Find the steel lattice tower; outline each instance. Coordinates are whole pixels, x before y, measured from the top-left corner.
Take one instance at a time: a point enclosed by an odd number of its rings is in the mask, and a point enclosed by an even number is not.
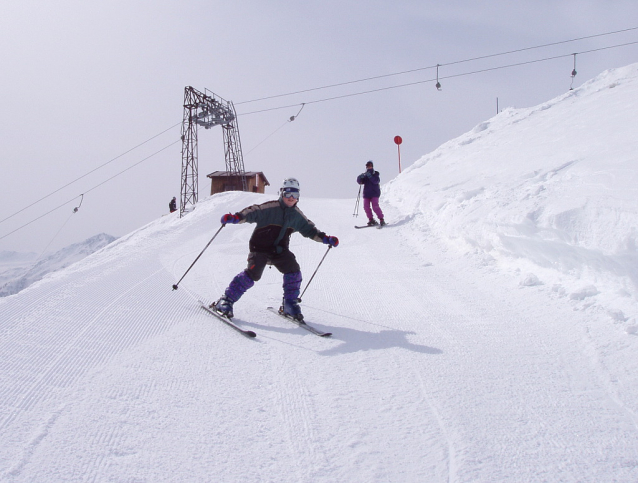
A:
[[[188,206],[196,205],[198,198],[198,126],[209,129],[217,125],[222,125],[224,143],[226,171],[230,174],[238,176],[241,180],[243,192],[247,190],[244,165],[236,113],[232,102],[226,101],[213,93],[207,94],[200,92],[192,87],[187,86],[184,93],[184,105],[182,131],[182,162],[181,185],[180,218]]]

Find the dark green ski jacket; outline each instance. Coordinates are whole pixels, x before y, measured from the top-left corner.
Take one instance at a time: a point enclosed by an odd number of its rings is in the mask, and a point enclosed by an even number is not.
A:
[[[288,249],[290,237],[295,231],[306,237],[321,243],[326,234],[318,230],[313,222],[309,220],[297,206],[288,208],[280,197],[278,200],[269,201],[258,205],[252,205],[235,214],[240,217],[240,223],[248,222],[257,224],[249,241],[249,248],[251,252],[263,252],[275,254],[282,253],[283,249]]]

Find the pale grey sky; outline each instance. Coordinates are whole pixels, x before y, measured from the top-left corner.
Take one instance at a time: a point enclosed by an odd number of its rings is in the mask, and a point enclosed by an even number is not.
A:
[[[401,158],[404,169],[428,152],[496,114],[497,97],[500,107],[530,107],[568,91],[572,80],[573,53],[577,52],[575,87],[606,70],[638,61],[638,44],[585,53],[591,50],[638,41],[638,3],[633,0],[550,1],[546,0],[502,1],[301,1],[238,0],[232,1],[21,1],[0,3],[0,103],[2,220],[122,154],[112,162],[0,224],[0,250],[35,251],[58,248],[103,232],[119,237],[168,212],[168,200],[179,195],[181,164],[180,128],[184,86],[207,89],[236,104],[246,170],[263,171],[273,185],[266,192],[274,195],[283,177],[296,176],[302,184],[302,196],[354,199],[359,189],[354,180],[371,158],[385,183],[399,173],[394,135],[402,135]],[[220,129],[199,133],[200,199],[208,195],[207,173],[224,169],[222,134]],[[252,103],[245,101],[407,71],[413,72]],[[626,29],[635,30],[467,62],[459,61]],[[473,74],[477,71],[557,56],[565,57]],[[418,84],[332,100],[324,99],[418,82]],[[64,206],[12,234],[7,234],[66,202]],[[438,64],[442,91],[435,89],[436,69],[423,69]],[[307,103],[295,122],[286,122],[303,104]],[[128,150],[177,125],[135,150]],[[127,168],[132,168],[110,181],[106,180]],[[72,213],[85,193],[80,211]],[[346,212],[355,207],[344,200]],[[232,212],[244,207],[228,206]]]

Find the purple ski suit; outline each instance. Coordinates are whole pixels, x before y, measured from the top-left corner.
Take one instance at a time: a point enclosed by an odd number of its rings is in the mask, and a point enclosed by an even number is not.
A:
[[[380,177],[379,172],[374,170],[374,168],[368,168],[365,173],[360,174],[357,178],[357,183],[363,186],[364,210],[370,222],[374,220],[372,212],[373,210],[381,222],[385,218],[379,205],[380,189]]]

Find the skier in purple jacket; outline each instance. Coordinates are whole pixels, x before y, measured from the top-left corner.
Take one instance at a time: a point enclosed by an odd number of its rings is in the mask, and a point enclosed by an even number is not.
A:
[[[373,226],[378,224],[382,226],[386,224],[384,220],[384,215],[379,205],[380,189],[380,177],[379,172],[374,170],[373,163],[371,160],[366,163],[366,171],[358,176],[357,179],[358,184],[363,185],[364,211],[369,220],[367,224],[369,226]],[[376,214],[379,219],[379,223],[373,217],[372,210]]]

